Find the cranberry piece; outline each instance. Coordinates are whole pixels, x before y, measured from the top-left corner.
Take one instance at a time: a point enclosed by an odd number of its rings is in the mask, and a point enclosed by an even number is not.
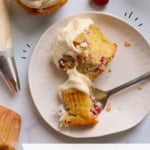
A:
[[[59,67],[62,69],[64,69],[65,65],[65,61],[62,57],[59,61]]]
[[[105,57],[103,56],[101,57],[100,58],[100,62],[99,66],[101,66],[103,63],[104,65]]]
[[[101,107],[97,107],[96,110],[98,114],[101,113],[102,109]]]
[[[97,113],[93,110],[91,109],[90,111],[93,115],[97,115]]]
[[[110,1],[108,0],[92,0],[95,4],[100,5],[104,5],[108,3]]]
[[[101,111],[103,110],[101,109],[103,109],[101,104],[96,102],[94,102],[94,107],[98,115]]]

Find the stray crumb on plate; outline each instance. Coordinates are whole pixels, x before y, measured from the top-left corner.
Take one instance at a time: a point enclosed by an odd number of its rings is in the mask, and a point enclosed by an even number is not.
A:
[[[141,85],[139,85],[137,86],[138,90],[142,90],[143,88],[143,86]]]
[[[106,79],[110,77],[110,73],[113,71],[109,68],[108,70],[108,74],[106,75]]]
[[[112,110],[112,106],[110,102],[109,102],[106,108],[106,111],[110,112]]]
[[[131,45],[131,43],[127,41],[124,42],[125,47],[130,47]]]
[[[107,71],[110,73],[113,71],[110,69]]]

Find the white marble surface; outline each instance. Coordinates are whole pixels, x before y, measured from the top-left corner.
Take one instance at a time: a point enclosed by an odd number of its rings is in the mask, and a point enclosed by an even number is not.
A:
[[[109,4],[105,7],[98,7],[91,5],[88,0],[68,0],[68,3],[58,11],[52,15],[40,16],[36,16],[30,15],[25,12],[19,8],[10,0],[10,8],[9,6],[10,14],[11,24],[13,36],[14,49],[14,53],[19,75],[21,84],[21,91],[17,93],[13,93],[10,91],[2,78],[0,78],[0,104],[9,108],[17,112],[21,115],[22,119],[22,123],[18,146],[18,150],[22,150],[22,144],[25,143],[150,143],[150,129],[149,125],[150,119],[150,115],[147,115],[142,122],[135,127],[127,131],[121,133],[103,137],[90,139],[74,139],[63,136],[56,132],[47,125],[39,115],[32,101],[28,85],[28,67],[31,55],[35,46],[39,39],[42,34],[47,28],[58,20],[62,19],[67,16],[69,16],[76,13],[88,11],[102,11],[110,13],[116,15],[135,26],[144,36],[150,43],[150,29],[149,31],[150,24],[149,20],[150,8],[150,1],[146,0],[110,0]],[[129,17],[131,12],[133,12],[131,18]],[[135,21],[135,17],[139,17],[137,21]],[[29,48],[26,44],[30,44]],[[27,52],[23,52],[24,49]],[[138,25],[142,23],[139,27]]]

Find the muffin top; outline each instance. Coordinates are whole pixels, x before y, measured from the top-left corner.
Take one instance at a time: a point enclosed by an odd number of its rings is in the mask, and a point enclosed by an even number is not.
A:
[[[21,2],[25,5],[31,8],[37,9],[41,9],[49,7],[54,5],[58,3],[60,0],[20,0],[20,2]]]

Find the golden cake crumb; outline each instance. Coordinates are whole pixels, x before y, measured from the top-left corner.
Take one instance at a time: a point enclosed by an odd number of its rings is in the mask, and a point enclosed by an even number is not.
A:
[[[107,71],[110,73],[113,71],[110,69]]]
[[[137,86],[138,90],[142,90],[143,88],[143,86],[141,85],[139,85]]]
[[[127,41],[126,40],[124,44],[126,48],[127,47],[130,47],[131,45],[131,43]]]
[[[112,106],[110,102],[109,102],[106,109],[109,113],[112,109]]]

